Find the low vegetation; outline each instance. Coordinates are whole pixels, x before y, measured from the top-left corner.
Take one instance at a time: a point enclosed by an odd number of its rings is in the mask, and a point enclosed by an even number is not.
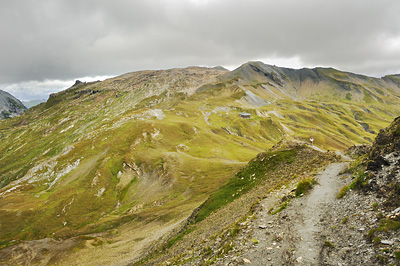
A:
[[[62,92],[52,95],[46,103],[33,107],[19,117],[0,121],[0,198],[4,207],[0,207],[0,245],[4,247],[35,239],[50,238],[63,239],[125,227],[134,228],[152,223],[178,222],[186,217],[196,208],[201,205],[195,220],[197,228],[222,210],[244,216],[257,200],[270,190],[295,178],[305,179],[315,169],[336,159],[332,153],[321,154],[304,146],[291,146],[269,149],[284,138],[305,142],[313,135],[315,145],[326,150],[343,149],[355,143],[370,143],[379,129],[385,126],[399,110],[398,100],[390,90],[384,88],[376,96],[394,104],[384,104],[370,95],[376,89],[368,84],[362,85],[351,79],[336,86],[330,86],[347,74],[327,69],[318,69],[320,74],[329,78],[329,84],[321,84],[320,93],[300,90],[305,100],[299,101],[291,97],[291,88],[278,88],[285,79],[271,72],[264,75],[239,70],[230,74],[222,70],[199,68],[180,69],[130,73],[101,82],[79,83]],[[181,235],[169,244],[171,249],[202,230],[198,229]],[[312,186],[313,180],[304,180],[296,190],[297,196],[305,193]],[[354,188],[364,186],[369,177],[360,175],[355,178]],[[238,117],[241,112],[251,113],[249,120]],[[244,204],[232,211],[232,205],[238,200]],[[97,242],[96,248],[107,246],[106,242]],[[223,221],[225,227],[237,221]]]
[[[281,204],[277,210],[271,212],[271,215],[274,215],[280,212],[288,207],[290,200],[289,198],[288,200],[287,200],[283,203]]]
[[[315,179],[311,178],[307,178],[305,179],[300,181],[297,185],[295,191],[295,196],[298,197],[304,194],[309,190],[311,189],[313,185],[317,183],[317,182]]]
[[[349,186],[346,186],[342,187],[337,196],[337,199],[343,198],[347,193],[349,190]]]
[[[269,174],[273,172],[280,165],[293,163],[297,155],[299,147],[298,147],[287,150],[260,154],[254,159],[244,168],[239,171],[235,176],[228,180],[228,182],[222,186],[213,194],[200,206],[200,210],[197,216],[196,222],[202,221],[204,219],[212,212],[231,202],[253,188],[261,182],[269,180]]]
[[[324,241],[324,246],[330,248],[334,248],[335,247],[333,243],[329,241]]]
[[[295,179],[306,180],[305,176],[301,176],[293,175],[293,170],[303,173],[308,176],[316,170],[331,162],[335,161],[339,158],[333,153],[321,153],[311,149],[304,145],[293,145],[281,144],[267,152],[261,153],[255,158],[245,167],[239,171],[223,185],[201,205],[199,212],[194,213],[195,217],[193,220],[189,219],[195,223],[189,226],[196,226],[197,230],[185,235],[181,238],[182,233],[178,235],[179,241],[174,241],[174,245],[164,252],[157,253],[146,262],[156,264],[171,258],[169,261],[173,261],[178,265],[188,260],[192,260],[196,261],[197,258],[190,255],[198,252],[187,247],[195,246],[202,241],[207,244],[205,248],[212,243],[218,243],[217,247],[213,247],[214,255],[201,251],[201,255],[205,261],[211,262],[218,258],[216,250],[220,250],[223,256],[224,246],[228,247],[230,242],[235,238],[238,231],[246,228],[247,221],[252,219],[254,210],[257,209],[257,202],[269,191],[282,186]],[[252,188],[247,188],[245,192],[241,191],[243,183],[239,183],[241,186],[234,186],[241,177],[248,178],[247,183]],[[229,202],[223,202],[223,197],[228,195],[228,190],[231,196],[236,192],[240,191],[241,196],[234,199]],[[290,199],[284,202],[280,208],[284,208],[289,204]],[[176,236],[170,238],[175,240]],[[204,216],[200,216],[201,212]]]

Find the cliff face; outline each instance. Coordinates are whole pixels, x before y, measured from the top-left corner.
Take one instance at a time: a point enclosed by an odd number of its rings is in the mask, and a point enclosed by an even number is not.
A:
[[[386,128],[381,130],[375,139],[368,158],[367,169],[367,179],[369,184],[369,188],[378,192],[378,194],[385,199],[384,205],[388,208],[387,211],[392,211],[400,205],[400,125],[400,117],[398,117]]]
[[[334,100],[372,103],[373,102],[391,102],[396,101],[397,96],[400,92],[400,80],[399,75],[386,76],[382,78],[377,78],[341,71],[331,68],[323,68],[319,67],[311,69],[306,68],[300,69],[296,69],[284,68],[265,64],[261,62],[249,62],[224,75],[221,79],[227,81],[234,80],[239,84],[244,86],[250,85],[267,93],[269,98],[279,98],[299,100]]]
[[[400,151],[400,117],[397,117],[388,127],[381,130],[380,131],[375,140],[371,151],[370,158],[372,160],[376,160],[381,157],[386,157],[393,153],[398,154]]]
[[[21,114],[27,109],[22,103],[22,102],[10,94],[4,91],[0,90],[0,119],[11,118],[17,116]]]

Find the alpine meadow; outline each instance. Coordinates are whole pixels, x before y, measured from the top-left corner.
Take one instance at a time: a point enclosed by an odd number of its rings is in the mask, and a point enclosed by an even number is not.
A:
[[[378,133],[400,115],[400,75],[391,75],[379,78],[345,72],[331,68],[293,69],[268,65],[258,61],[246,63],[231,71],[221,67],[195,67],[139,71],[96,82],[77,82],[66,90],[52,94],[47,101],[31,108],[17,116],[9,112],[0,122],[0,265],[236,265],[253,261],[258,265],[270,265],[249,256],[248,250],[263,245],[262,236],[254,234],[243,237],[252,221],[257,221],[262,208],[271,217],[281,217],[311,192],[324,184],[316,178],[321,170],[334,171],[329,165],[346,161],[345,150],[352,146],[368,147],[374,143]],[[376,179],[372,175],[358,176],[366,169],[372,170],[371,161],[379,162],[373,149],[351,159],[348,174],[344,198],[349,197]],[[368,239],[366,228],[362,239],[377,249],[372,262],[398,263],[400,246],[398,241],[388,249],[387,256],[379,251],[381,240],[386,229],[396,232],[391,221],[383,219],[381,225],[375,224]],[[294,239],[293,246],[282,244],[279,257],[269,256],[276,263],[294,263],[301,256],[290,251],[302,250]],[[328,237],[318,242],[324,256],[334,256],[326,250],[337,248],[341,245]],[[388,181],[385,188],[398,198],[398,186]],[[279,200],[271,205],[262,202],[279,191]],[[354,216],[347,214],[339,219],[341,227]],[[392,198],[389,213],[398,207],[398,202]],[[262,220],[254,227],[260,230],[268,220]],[[389,130],[397,141],[398,128]],[[398,172],[392,172],[394,180],[400,179]],[[375,207],[388,206],[378,200]],[[248,243],[248,249],[240,248],[241,243]],[[288,251],[287,260],[283,260],[285,247]],[[278,233],[273,240],[279,244]]]

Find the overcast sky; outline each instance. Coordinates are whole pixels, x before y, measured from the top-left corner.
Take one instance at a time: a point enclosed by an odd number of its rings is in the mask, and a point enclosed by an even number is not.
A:
[[[76,79],[88,80],[101,79],[133,71],[148,69],[162,69],[195,65],[206,66],[221,65],[231,69],[251,60],[260,60],[265,63],[294,68],[328,66],[347,71],[379,77],[389,74],[400,73],[400,0],[198,0],[7,0],[2,0],[0,10],[0,89],[8,91],[22,100],[47,98],[49,94],[71,86]]]

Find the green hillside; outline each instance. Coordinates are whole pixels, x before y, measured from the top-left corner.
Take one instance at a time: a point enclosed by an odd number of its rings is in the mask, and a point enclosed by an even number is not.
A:
[[[293,139],[306,142],[313,135],[315,146],[325,150],[341,150],[356,143],[370,143],[378,132],[400,114],[400,81],[396,75],[378,79],[322,68],[294,70],[271,66],[252,61],[231,72],[221,69],[196,67],[157,71],[145,71],[130,73],[101,82],[86,83],[78,82],[69,89],[51,96],[48,101],[26,111],[23,115],[0,122],[0,246],[4,248],[26,241],[45,238],[68,239],[79,236],[107,232],[110,243],[121,243],[132,235],[114,233],[147,228],[149,224],[163,232],[163,225],[177,224],[185,219],[213,193],[223,185],[256,155],[267,150],[282,139]],[[82,239],[74,241],[77,250],[88,250],[80,246]],[[137,243],[147,244],[147,237],[137,237]],[[251,114],[250,118],[239,117],[242,112]]]

